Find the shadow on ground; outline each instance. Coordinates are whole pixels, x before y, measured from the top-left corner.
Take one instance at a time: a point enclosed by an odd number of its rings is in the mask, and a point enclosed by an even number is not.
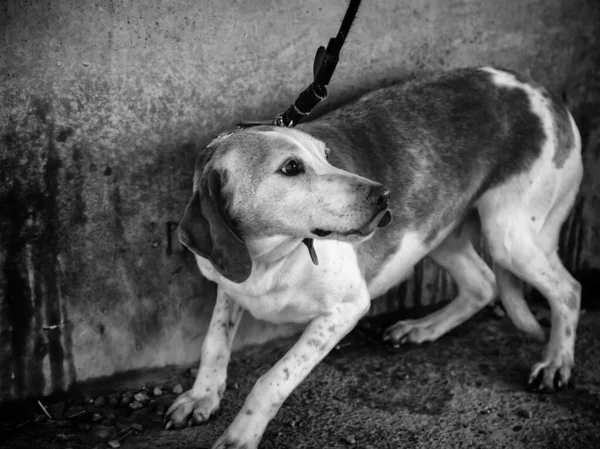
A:
[[[526,448],[599,448],[600,426],[600,311],[582,315],[577,346],[576,384],[571,389],[553,394],[528,393],[525,386],[529,368],[541,354],[540,345],[517,333],[507,320],[497,318],[487,311],[437,342],[419,347],[393,347],[382,343],[378,337],[381,322],[368,321],[353,332],[318,366],[286,402],[265,433],[260,448]],[[115,392],[106,396],[60,402],[47,407],[51,420],[41,413],[28,419],[11,420],[3,416],[0,428],[4,448],[105,448],[117,441],[122,448],[208,448],[232,420],[255,381],[282,356],[293,340],[267,350],[261,349],[231,362],[228,386],[219,414],[204,426],[177,431],[162,431],[162,414],[175,396],[171,389],[191,386],[192,378],[189,372],[156,377],[145,389]],[[131,395],[144,392],[137,402]]]

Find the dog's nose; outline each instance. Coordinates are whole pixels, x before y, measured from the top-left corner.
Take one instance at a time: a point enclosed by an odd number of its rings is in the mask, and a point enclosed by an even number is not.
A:
[[[367,199],[372,202],[381,209],[387,208],[388,206],[390,192],[387,188],[382,185],[376,185],[378,186],[372,187]]]

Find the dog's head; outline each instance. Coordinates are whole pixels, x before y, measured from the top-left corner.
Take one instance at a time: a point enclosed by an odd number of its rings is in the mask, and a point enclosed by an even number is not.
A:
[[[234,282],[244,282],[251,274],[252,262],[244,240],[281,235],[302,239],[325,238],[358,242],[371,236],[376,228],[387,225],[392,217],[387,208],[389,191],[380,184],[332,166],[328,161],[328,150],[322,142],[301,131],[284,128],[262,126],[237,132],[213,142],[199,158],[196,167],[193,196],[187,207],[179,228],[179,239],[194,253],[210,260],[220,274]]]

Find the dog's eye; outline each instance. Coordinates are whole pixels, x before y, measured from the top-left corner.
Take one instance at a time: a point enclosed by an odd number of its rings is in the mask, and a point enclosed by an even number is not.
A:
[[[300,162],[297,161],[292,159],[293,160],[288,161],[280,170],[284,175],[289,176],[295,176],[303,172],[302,166]]]

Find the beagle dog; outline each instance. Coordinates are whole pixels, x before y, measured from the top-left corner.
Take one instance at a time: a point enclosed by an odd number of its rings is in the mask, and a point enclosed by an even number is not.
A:
[[[179,240],[194,253],[202,275],[218,284],[217,299],[208,332],[203,343],[199,370],[193,388],[179,396],[166,413],[166,428],[203,423],[219,408],[225,387],[232,343],[244,309],[256,318],[274,323],[307,323],[304,332],[286,355],[258,380],[238,415],[212,448],[257,448],[267,425],[293,390],[369,310],[370,302],[407,278],[418,260],[428,256],[452,275],[458,285],[458,296],[441,310],[420,320],[400,321],[386,330],[385,339],[395,342],[421,342],[434,340],[474,315],[499,295],[515,326],[543,340],[545,334],[524,301],[521,279],[544,294],[551,307],[552,326],[543,357],[531,370],[530,383],[550,389],[568,383],[574,361],[574,342],[580,307],[580,284],[566,271],[557,254],[559,231],[575,201],[582,176],[581,139],[570,113],[550,91],[509,71],[480,67],[454,70],[371,92],[355,101],[294,129],[266,126],[238,130],[219,136],[198,156],[191,198],[179,227]],[[475,251],[471,240],[481,232],[494,262],[493,271]]]

